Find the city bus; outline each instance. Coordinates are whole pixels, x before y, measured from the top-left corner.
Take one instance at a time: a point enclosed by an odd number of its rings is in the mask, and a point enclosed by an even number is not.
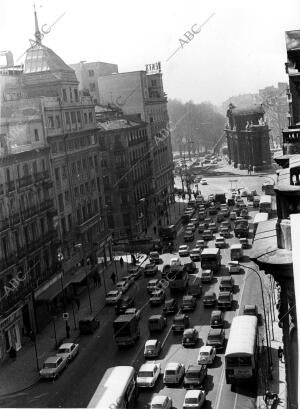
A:
[[[269,217],[269,214],[267,213],[261,212],[256,214],[253,223],[253,237],[255,236],[258,225],[261,222],[267,221]]]
[[[261,196],[259,204],[259,212],[262,213],[266,213],[270,214],[272,210],[272,196],[270,195],[265,195]]]
[[[221,253],[219,248],[204,248],[201,254],[201,268],[204,270],[208,269],[213,271],[214,272],[219,272],[221,265],[221,260],[222,258]]]
[[[238,381],[256,382],[257,363],[258,353],[258,321],[256,316],[246,315],[233,317],[228,341],[225,353],[225,371],[227,384],[233,384]]]
[[[133,408],[136,406],[136,402],[138,391],[135,378],[135,369],[131,366],[115,366],[117,367],[112,367],[106,370],[93,396],[88,405],[88,408],[107,409],[122,409]]]

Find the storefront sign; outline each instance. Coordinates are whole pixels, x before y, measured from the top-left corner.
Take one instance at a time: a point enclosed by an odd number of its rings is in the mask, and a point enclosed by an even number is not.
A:
[[[0,330],[2,330],[6,327],[10,325],[12,323],[18,318],[18,315],[19,309],[11,314],[2,321],[0,323]]]

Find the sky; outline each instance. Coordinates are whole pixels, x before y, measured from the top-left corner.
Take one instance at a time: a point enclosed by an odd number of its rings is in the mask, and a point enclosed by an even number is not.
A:
[[[165,91],[169,98],[175,98],[184,102],[192,99],[196,104],[207,100],[219,106],[223,101],[232,96],[245,93],[256,93],[259,89],[288,80],[284,66],[286,59],[285,31],[300,29],[300,0],[253,0],[249,1],[237,0],[190,0],[185,2],[178,0],[116,0],[112,1],[90,0],[35,0],[40,26],[46,33],[51,25],[51,31],[43,37],[43,43],[54,51],[68,64],[84,61],[100,61],[118,64],[119,72],[142,70],[150,63],[161,61]],[[24,61],[24,52],[30,45],[29,39],[34,39],[33,0],[0,0],[0,50],[12,50],[17,65]]]

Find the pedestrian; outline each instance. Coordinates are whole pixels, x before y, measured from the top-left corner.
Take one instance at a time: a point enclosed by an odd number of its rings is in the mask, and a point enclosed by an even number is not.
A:
[[[250,165],[247,169],[248,175],[250,174]]]
[[[76,305],[79,312],[80,306],[80,300],[77,296],[75,299],[75,301]]]
[[[111,279],[114,285],[115,285],[116,281],[116,276],[114,271],[111,275]]]
[[[283,356],[284,352],[282,347],[280,345],[278,348],[278,360],[279,358],[280,362],[283,362]]]
[[[153,228],[153,229],[155,236],[156,234],[157,229],[155,225]]]
[[[9,354],[10,358],[11,358],[15,360],[16,358],[16,350],[14,346],[12,344],[9,350]]]
[[[136,258],[134,254],[131,254],[132,262],[132,263],[135,267],[136,263]]]
[[[66,323],[66,337],[69,338],[70,336],[70,325],[69,327],[67,320]]]
[[[121,256],[120,260],[120,264],[121,268],[123,268],[124,262],[123,258]]]

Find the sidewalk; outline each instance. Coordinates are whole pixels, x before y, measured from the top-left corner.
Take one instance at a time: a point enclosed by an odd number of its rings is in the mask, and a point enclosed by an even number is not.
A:
[[[0,398],[4,395],[13,394],[28,388],[39,380],[39,375],[37,369],[37,362],[35,353],[34,342],[28,339],[28,341],[24,341],[22,348],[17,354],[16,360],[9,359],[0,364]],[[66,311],[69,313],[70,338],[66,338],[65,322],[61,316],[55,318],[56,337],[58,344],[65,342],[78,342],[79,336],[78,321],[82,316],[90,314],[90,306],[87,288],[86,287],[80,296],[80,306],[79,310],[74,305],[74,311],[76,327],[75,329],[72,308],[69,304]],[[56,344],[54,332],[53,320],[37,336],[36,340],[39,368],[41,369],[43,363],[46,358],[56,353]],[[90,291],[93,314],[98,314],[103,310],[105,303],[105,293],[103,279],[103,275],[101,275],[102,283],[101,287],[96,287],[90,282]],[[105,284],[107,291],[111,290],[113,286],[111,275],[115,268],[114,263],[111,263],[104,272],[105,280]],[[121,269],[119,262],[116,262],[119,277],[126,274],[127,268]]]
[[[259,368],[258,386],[257,397],[257,409],[268,409],[268,408],[264,400],[265,391],[267,387],[271,393],[277,393],[280,400],[276,407],[278,409],[287,409],[287,395],[285,369],[285,364],[279,360],[277,355],[279,346],[283,347],[282,336],[282,329],[278,325],[277,321],[273,322],[274,334],[274,340],[271,339],[271,355],[273,364],[272,371],[272,375],[273,379],[268,381],[268,377],[266,373],[265,366]],[[260,363],[267,362],[266,351],[261,356]]]

